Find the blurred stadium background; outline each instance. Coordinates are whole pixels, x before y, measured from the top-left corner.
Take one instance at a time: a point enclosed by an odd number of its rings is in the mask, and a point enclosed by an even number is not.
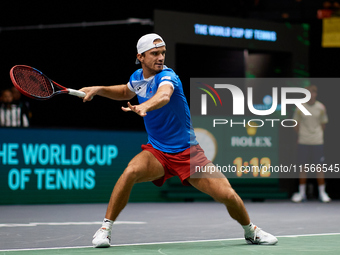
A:
[[[142,35],[156,30],[165,40],[176,46],[167,56],[184,84],[186,94],[189,98],[189,77],[248,77],[244,55],[244,50],[262,55],[262,59],[269,59],[266,67],[254,77],[285,77],[338,78],[340,43],[336,36],[332,46],[322,44],[324,19],[337,18],[340,6],[336,1],[280,0],[204,1],[128,1],[124,2],[114,1],[8,1],[0,2],[0,90],[11,86],[9,71],[13,65],[22,64],[35,67],[60,84],[77,89],[85,86],[118,84],[126,83],[135,68],[136,42]],[[41,102],[28,99],[32,113],[31,125],[29,129],[0,128],[1,161],[0,162],[1,194],[0,204],[102,202],[106,202],[113,184],[130,158],[138,152],[140,144],[145,141],[143,119],[122,112],[120,108],[126,102],[115,102],[102,98],[96,98],[90,103],[84,104],[72,97],[62,95],[45,102]],[[84,149],[92,143],[104,151],[104,145],[112,144],[118,147],[118,153],[112,162],[113,168],[108,164],[79,165],[77,173],[74,166],[66,165],[79,175],[71,188],[57,188],[54,181],[50,182],[49,191],[46,183],[38,190],[39,181],[33,170],[38,167],[47,169],[46,164],[29,164],[22,159],[19,163],[4,161],[4,154],[8,156],[10,143],[18,153],[17,158],[22,157],[22,144],[65,144],[68,151],[73,144],[81,144]],[[269,27],[300,27],[301,35],[292,34],[279,42],[290,49],[284,51],[271,46],[266,47],[242,43],[238,46],[226,43],[226,47],[215,44],[194,44],[181,32],[176,39],[170,32],[175,29],[182,30],[181,21],[186,24],[185,15],[207,15],[211,18],[234,19],[242,23],[264,22]],[[339,139],[338,130],[338,95],[340,88],[336,86],[330,87],[319,85],[319,100],[326,105],[330,119],[325,136],[326,156],[329,163],[337,163]],[[160,190],[148,184],[136,186],[130,201],[187,201],[207,199],[191,190],[181,188],[174,180]],[[274,182],[264,183],[254,181],[257,194],[251,194],[246,187],[249,183],[234,183],[243,198],[262,201],[266,199],[288,199],[297,187],[297,180],[278,179]],[[283,163],[294,153],[295,135],[278,130],[282,141],[277,153],[278,162]],[[96,185],[90,190],[81,185],[81,172],[91,168],[96,169]],[[328,179],[328,192],[332,198],[337,199],[340,193],[338,179]],[[55,176],[59,169],[65,172],[63,165],[51,165],[52,172],[43,172]],[[164,11],[176,12],[167,19],[154,20],[156,15],[162,15]],[[220,71],[209,67],[210,60],[225,66]],[[29,169],[30,181],[25,181],[24,167]],[[293,62],[297,51],[301,53],[300,62]],[[338,30],[334,32],[340,33],[340,21],[337,21]],[[315,180],[310,180],[316,189]],[[309,196],[317,195],[313,190]]]

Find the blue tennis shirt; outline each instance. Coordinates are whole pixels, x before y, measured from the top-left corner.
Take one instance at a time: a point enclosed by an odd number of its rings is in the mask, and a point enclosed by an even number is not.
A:
[[[169,103],[159,109],[148,112],[144,119],[145,128],[148,134],[148,141],[154,148],[167,153],[177,153],[183,151],[193,145],[198,144],[195,137],[190,117],[190,112],[186,98],[184,94],[182,84],[179,78],[173,70],[165,66],[164,66],[162,71],[154,76],[144,79],[143,74],[143,70],[139,69],[132,74],[129,81],[128,86],[129,89],[137,94],[139,103],[141,104],[151,98],[156,93],[158,88],[163,85],[168,84],[172,85],[174,90],[169,102]]]

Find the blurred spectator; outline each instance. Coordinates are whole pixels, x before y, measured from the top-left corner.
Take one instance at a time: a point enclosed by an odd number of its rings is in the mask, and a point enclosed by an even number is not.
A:
[[[5,89],[0,92],[0,103],[1,101],[0,110],[0,126],[5,127],[27,127],[29,126],[29,122],[27,114],[23,109],[22,105],[13,103],[13,94],[11,90],[12,89]]]
[[[14,85],[11,89],[12,94],[13,98],[13,102],[19,102],[21,99],[21,93],[17,90],[15,86]]]
[[[325,106],[320,102],[316,100],[317,94],[317,88],[315,85],[311,85],[306,87],[311,93],[311,99],[303,106],[313,115],[304,115],[298,107],[295,111],[293,117],[299,124],[295,127],[298,134],[298,164],[304,166],[304,164],[314,164],[316,170],[318,164],[322,170],[322,165],[325,161],[324,152],[324,133],[325,127],[328,122],[328,118]],[[307,173],[304,171],[300,173],[299,180],[299,192],[293,194],[292,199],[293,202],[300,202],[306,200],[306,193]],[[325,190],[325,184],[324,173],[321,171],[315,171],[317,174],[317,179],[320,202],[330,202],[331,200]]]
[[[31,117],[32,117],[32,113],[30,110],[30,106],[28,101],[22,99],[22,95],[19,91],[14,85],[11,89],[11,90],[13,97],[13,103],[15,104],[22,109],[22,112],[27,116],[29,121],[30,121]]]
[[[340,15],[340,4],[338,1],[332,0],[328,0],[330,1],[324,1],[322,4],[322,9],[317,10],[317,18],[320,19],[328,18],[333,17],[339,17]]]
[[[331,9],[336,10],[340,9],[340,5],[338,1],[332,0],[328,0],[330,1],[324,1],[323,4],[323,8],[326,9]]]

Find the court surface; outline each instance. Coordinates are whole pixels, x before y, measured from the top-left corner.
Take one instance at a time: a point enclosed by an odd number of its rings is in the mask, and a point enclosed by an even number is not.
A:
[[[254,224],[278,237],[279,243],[274,246],[247,245],[243,238],[243,229],[233,220],[229,216],[224,206],[215,202],[171,203],[132,203],[128,204],[113,227],[112,240],[110,248],[95,249],[91,247],[92,236],[100,226],[106,210],[106,204],[29,205],[13,206],[0,206],[0,254],[20,254],[24,255],[35,254],[141,254],[149,255],[156,254],[166,255],[181,254],[297,254],[339,254],[340,248],[340,231],[339,227],[340,217],[340,201],[334,201],[328,204],[323,204],[317,201],[310,201],[299,204],[295,204],[288,201],[269,201],[256,203],[245,200],[246,207]]]

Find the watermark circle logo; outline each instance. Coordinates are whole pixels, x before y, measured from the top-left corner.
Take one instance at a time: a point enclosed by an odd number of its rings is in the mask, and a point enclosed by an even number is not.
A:
[[[215,137],[212,133],[205,129],[201,128],[194,128],[195,136],[196,134],[196,139],[204,151],[207,158],[212,161],[214,160],[217,154],[218,147],[216,138]]]

